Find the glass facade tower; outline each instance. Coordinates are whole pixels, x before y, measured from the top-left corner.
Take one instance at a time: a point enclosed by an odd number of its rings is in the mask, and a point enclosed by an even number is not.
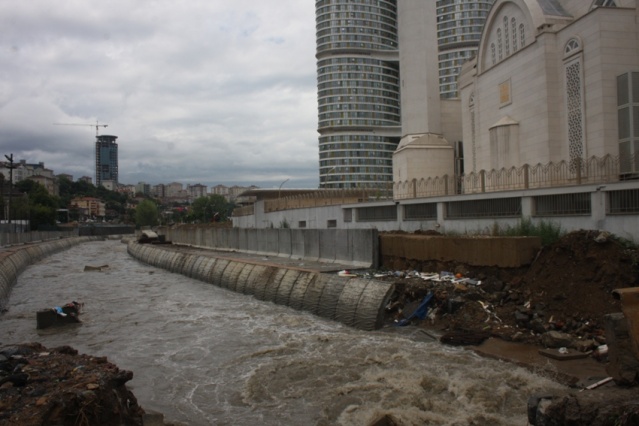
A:
[[[495,0],[437,0],[436,4],[437,10],[437,40],[439,52],[439,85],[441,98],[457,98],[457,78],[463,63],[475,56],[478,48],[485,21],[492,5]]]
[[[116,142],[118,136],[102,135],[96,136],[96,152],[95,156],[96,162],[96,167],[95,171],[96,179],[96,187],[102,186],[104,182],[111,181],[116,184],[118,183],[118,145]]]
[[[396,0],[316,0],[317,75],[318,81],[318,122],[320,157],[320,188],[362,188],[385,187],[392,181],[392,157],[401,136],[400,97],[400,85],[398,55],[397,10]]]

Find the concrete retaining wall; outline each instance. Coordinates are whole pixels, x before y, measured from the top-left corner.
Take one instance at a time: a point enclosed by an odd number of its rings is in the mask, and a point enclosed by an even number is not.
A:
[[[379,243],[377,229],[293,229],[285,228],[279,229],[213,228],[209,226],[184,225],[175,227],[158,227],[155,232],[166,237],[166,240],[178,244],[221,250],[232,250],[253,253],[261,253],[269,255],[313,261],[333,262],[352,265],[361,268],[377,268]]]
[[[299,269],[289,269],[272,265],[254,264],[190,253],[185,253],[164,249],[160,246],[131,242],[127,245],[129,254],[142,262],[244,294],[251,295],[260,300],[268,301],[301,310],[363,330],[372,330],[380,328],[383,324],[384,309],[392,293],[394,284],[380,281],[342,277]]]
[[[406,234],[381,234],[380,239],[380,254],[385,263],[390,258],[399,258],[408,260],[425,261],[433,260],[438,261],[454,261],[476,266],[494,266],[506,268],[525,266],[531,263],[541,247],[541,238],[534,237],[452,237]]]
[[[69,248],[75,245],[86,242],[101,239],[98,237],[73,237],[26,245],[12,247],[3,249],[0,253],[0,308],[4,307],[6,303],[12,287],[20,273],[29,265],[47,256]]]
[[[70,231],[41,231],[19,232],[6,232],[0,233],[0,246],[4,246],[20,244],[28,244],[26,243],[54,240],[61,238],[69,238],[78,236],[78,230],[72,230]]]

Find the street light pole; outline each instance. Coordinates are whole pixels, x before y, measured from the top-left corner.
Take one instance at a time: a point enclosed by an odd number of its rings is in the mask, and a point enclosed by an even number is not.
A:
[[[281,189],[284,184],[288,181],[289,181],[289,178],[288,178],[282,182],[279,186],[278,191],[278,200],[279,200],[281,192]]]
[[[13,174],[13,154],[9,154],[11,155],[5,155],[5,157],[9,162],[10,183],[9,186],[9,196],[7,206],[7,216],[8,228],[10,228],[11,222],[11,200],[12,196]]]

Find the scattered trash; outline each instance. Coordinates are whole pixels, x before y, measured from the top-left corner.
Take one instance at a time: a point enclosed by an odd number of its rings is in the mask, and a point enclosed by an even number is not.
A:
[[[584,391],[585,390],[591,390],[604,385],[612,381],[614,379],[611,377],[609,377],[590,385],[585,388],[580,390],[580,392]]]
[[[37,328],[42,329],[54,326],[63,325],[71,323],[80,323],[81,321],[79,318],[83,304],[73,301],[62,306],[58,306],[48,309],[42,310],[37,312]]]
[[[426,318],[428,311],[428,305],[433,298],[433,294],[431,291],[423,300],[417,308],[411,315],[397,323],[398,326],[404,326],[410,324],[411,319],[416,318],[422,320]]]
[[[352,271],[347,270],[343,270],[338,272],[338,276],[343,277],[357,277],[358,275],[351,272]]]
[[[109,268],[109,265],[105,265],[97,266],[86,265],[84,268],[84,271],[96,271],[101,272],[104,270]]]

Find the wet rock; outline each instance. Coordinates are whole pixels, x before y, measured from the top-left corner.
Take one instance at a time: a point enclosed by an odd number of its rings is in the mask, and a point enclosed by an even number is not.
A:
[[[606,369],[607,373],[611,376],[618,385],[627,386],[631,386],[639,384],[639,361],[636,357],[632,349],[633,345],[629,333],[628,325],[625,316],[621,313],[605,315],[606,327],[606,336],[608,343],[608,358],[609,362]]]
[[[538,334],[543,334],[547,332],[545,325],[543,321],[537,318],[532,320],[528,323],[528,328],[534,332]]]
[[[571,335],[564,333],[556,331],[551,331],[544,333],[541,337],[541,341],[544,346],[548,348],[573,347],[572,346],[573,339]]]
[[[574,341],[572,347],[578,351],[581,352],[587,352],[595,348],[596,344],[594,340],[590,339],[586,339],[588,340],[582,340]]]

